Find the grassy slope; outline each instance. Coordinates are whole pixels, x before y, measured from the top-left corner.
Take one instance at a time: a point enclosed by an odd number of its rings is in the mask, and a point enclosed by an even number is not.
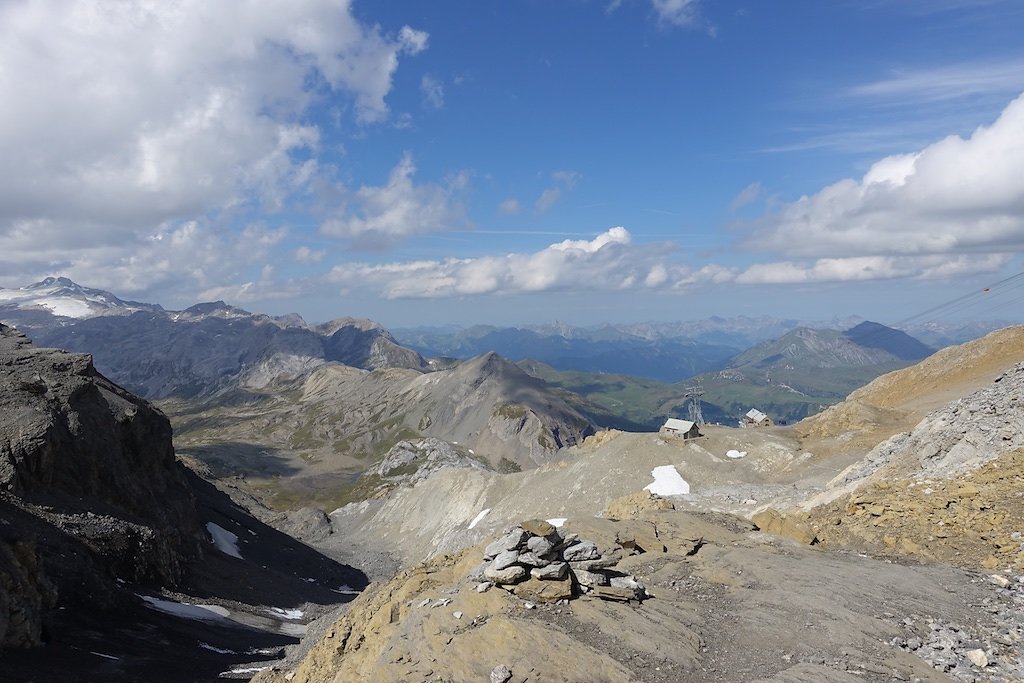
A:
[[[632,431],[645,431],[659,428],[665,417],[663,410],[664,405],[682,397],[680,386],[626,375],[595,373],[579,371],[559,371],[544,363],[532,360],[524,360],[517,364],[530,374],[543,380],[553,387],[562,391],[563,398],[573,403],[597,425]]]

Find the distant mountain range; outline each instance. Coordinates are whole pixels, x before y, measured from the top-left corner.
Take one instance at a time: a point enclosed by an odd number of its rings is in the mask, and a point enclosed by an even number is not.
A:
[[[512,470],[533,467],[548,460],[562,446],[577,443],[594,430],[591,422],[548,386],[492,352],[458,363],[432,363],[413,350],[399,345],[388,331],[373,321],[345,318],[311,326],[296,315],[274,318],[217,302],[200,303],[179,312],[123,300],[109,293],[80,286],[67,279],[49,279],[28,287],[0,291],[0,318],[32,337],[37,344],[90,353],[97,368],[125,387],[155,401],[172,419],[178,452],[196,457],[216,475],[251,478],[255,487],[278,501],[336,500],[360,473],[400,441],[429,436],[460,444],[489,467]]]
[[[558,388],[585,397],[586,404],[573,404],[596,423],[628,430],[657,428],[668,416],[688,417],[687,389],[691,387],[702,387],[702,412],[706,420],[732,425],[750,408],[762,410],[778,422],[796,421],[844,398],[848,393],[881,374],[907,366],[931,354],[932,350],[903,332],[875,323],[865,321],[845,331],[799,327],[773,340],[763,342],[726,360],[721,369],[701,374],[681,382],[665,383],[628,376],[559,370],[545,363],[529,360],[520,362],[520,366]]]
[[[322,364],[336,362],[363,369],[401,367],[425,370],[429,365],[419,354],[399,345],[383,327],[373,321],[343,318],[313,327],[296,315],[279,318],[251,313],[220,301],[197,304],[182,311],[168,311],[158,305],[124,301],[109,292],[83,287],[65,278],[49,278],[21,289],[0,289],[0,319],[30,335],[37,344],[91,353],[98,368],[130,390],[150,399],[206,395],[236,382],[249,387],[259,387],[276,378],[295,378]]]
[[[554,329],[498,328],[484,325],[451,332],[399,330],[396,337],[402,343],[428,357],[451,357],[462,359],[493,351],[514,360],[536,359],[559,369],[626,374],[671,382],[716,368],[738,351],[740,347],[707,343],[699,340],[640,336],[609,327],[588,330],[564,327]]]
[[[734,357],[720,370],[695,377],[690,382],[703,386],[708,407],[704,414],[707,419],[731,424],[751,406],[769,414],[776,421],[796,421],[843,399],[852,391],[880,375],[912,364],[930,355],[933,350],[905,333],[874,322],[865,321],[845,331],[797,328],[777,339],[761,343]]]
[[[32,314],[37,312],[42,316],[50,315],[76,319],[83,319],[104,315],[128,315],[137,311],[159,312],[164,310],[158,305],[123,300],[106,291],[84,287],[65,277],[48,277],[42,281],[19,288],[0,288],[0,314],[16,312],[21,319],[31,319]]]
[[[486,451],[490,442],[495,462],[513,452],[494,436],[509,427],[501,420],[524,413],[515,440],[525,439],[546,452],[585,433],[590,423],[632,429],[653,429],[668,415],[686,416],[685,388],[701,384],[705,418],[730,424],[753,406],[780,421],[792,421],[820,410],[880,374],[927,356],[932,349],[904,332],[858,318],[811,322],[765,317],[710,318],[706,320],[575,327],[558,323],[517,328],[488,326],[399,329],[393,334],[373,321],[345,318],[314,326],[295,314],[276,317],[246,311],[222,302],[201,303],[180,311],[128,300],[60,278],[49,278],[26,287],[0,290],[0,319],[31,335],[38,344],[92,353],[98,368],[124,386],[150,399],[164,399],[182,442],[207,447],[200,440],[231,435],[236,442],[254,422],[224,420],[243,405],[269,420],[260,428],[277,452],[295,448],[321,463],[328,451],[349,458],[347,469],[378,456],[397,439],[418,435],[460,440]],[[444,430],[436,418],[407,399],[411,380],[422,373],[436,374],[439,391],[459,396],[452,381],[495,387],[471,400],[488,402],[468,424],[484,414],[495,424]],[[401,406],[384,425],[358,430],[353,420],[364,412],[359,405],[386,401]],[[990,329],[988,324],[926,324],[929,339],[954,340]],[[323,389],[339,403],[309,397],[307,383],[314,380],[346,383],[347,390]],[[318,371],[331,364],[364,371],[409,370],[412,374],[376,375],[370,380],[357,373]],[[518,361],[522,369],[550,385],[531,384],[529,401],[521,398],[525,375],[494,353]],[[469,358],[489,358],[488,362],[466,363]],[[442,412],[450,422],[456,407]],[[239,462],[252,450],[240,449]],[[431,394],[434,405],[446,402]]]
[[[491,350],[516,361],[528,359],[543,363],[555,370],[619,374],[671,383],[731,366],[733,357],[762,343],[777,340],[796,329],[850,331],[851,338],[866,345],[896,343],[893,329],[874,323],[858,330],[864,319],[856,316],[820,321],[741,316],[734,318],[712,317],[704,320],[623,324],[576,327],[560,323],[514,327],[489,326],[396,328],[392,331],[396,340],[427,357],[468,358]],[[918,358],[922,347],[938,348],[971,340],[1008,324],[1004,322],[929,322],[902,330],[918,343],[902,351],[890,348],[896,358]],[[879,332],[882,327],[893,332]]]

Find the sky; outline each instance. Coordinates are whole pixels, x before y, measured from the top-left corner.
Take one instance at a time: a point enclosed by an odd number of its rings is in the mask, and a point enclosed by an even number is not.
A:
[[[1017,0],[492,0],[217,0],[1,0],[0,22],[0,287],[17,287],[57,274],[132,299],[178,308],[218,298],[246,309],[322,321],[348,315],[372,318],[390,326],[563,322],[585,324],[765,314],[808,319],[858,315],[886,322],[900,321],[1024,271],[1024,2]],[[964,312],[982,318],[1022,319],[1023,296]]]

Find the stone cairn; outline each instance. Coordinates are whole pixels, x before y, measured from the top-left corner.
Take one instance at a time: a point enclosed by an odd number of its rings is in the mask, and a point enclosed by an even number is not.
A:
[[[496,585],[524,599],[540,602],[556,602],[587,594],[603,599],[619,601],[642,600],[649,596],[633,575],[615,570],[624,553],[640,551],[631,539],[620,541],[617,548],[602,555],[594,541],[581,539],[573,532],[563,537],[556,527],[544,520],[529,520],[508,531],[499,539],[486,547],[483,561],[469,577],[478,582],[477,590],[483,592]]]

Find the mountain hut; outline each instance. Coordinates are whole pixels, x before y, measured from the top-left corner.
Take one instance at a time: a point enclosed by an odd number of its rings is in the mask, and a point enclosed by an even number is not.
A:
[[[771,427],[773,424],[771,418],[764,413],[756,409],[750,409],[744,416],[740,423],[740,427]]]
[[[658,432],[663,435],[681,439],[690,439],[702,436],[699,432],[698,425],[694,422],[673,418],[669,418]]]

